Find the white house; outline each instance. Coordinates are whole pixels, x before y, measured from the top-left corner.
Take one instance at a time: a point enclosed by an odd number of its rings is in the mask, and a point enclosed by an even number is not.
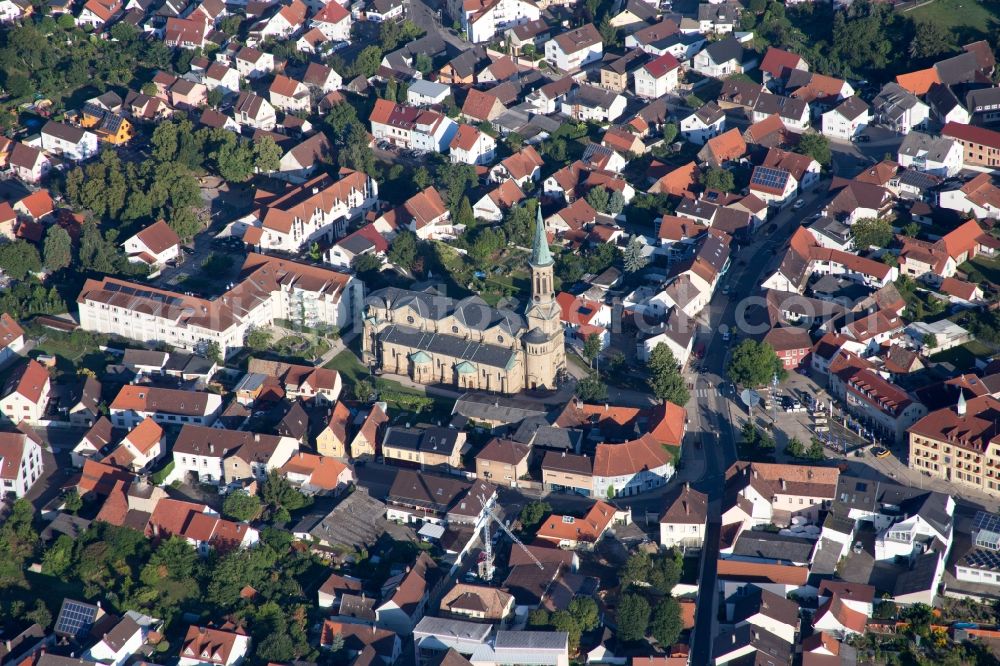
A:
[[[248,657],[251,639],[240,630],[229,631],[191,625],[181,645],[178,666],[238,666]]]
[[[119,428],[133,428],[148,417],[161,424],[177,425],[190,423],[197,425],[212,425],[221,411],[222,403],[221,396],[213,393],[164,388],[140,385],[124,385],[111,404],[109,410],[111,421]]]
[[[407,91],[407,104],[414,106],[430,106],[444,103],[451,93],[451,87],[446,84],[420,79],[410,82]]]
[[[678,84],[678,75],[680,64],[672,54],[665,53],[636,70],[634,77],[634,89],[637,96],[650,99],[657,99],[675,89]]]
[[[659,519],[660,527],[660,544],[666,548],[700,548],[704,542],[707,519],[707,498],[705,494],[691,488],[689,484],[684,484],[673,491],[666,499],[666,509]]]
[[[556,36],[545,43],[545,60],[553,67],[564,72],[573,72],[590,63],[599,60],[603,57],[603,41],[599,33],[593,24],[589,23],[578,28],[568,31]]]
[[[0,23],[11,23],[20,19],[24,16],[26,3],[22,5],[12,0],[3,0],[0,3]]]
[[[238,93],[240,89],[240,73],[235,69],[220,61],[215,61],[211,63],[202,76],[202,82],[209,91],[216,89],[221,89],[226,93]]]
[[[142,470],[163,456],[165,443],[163,428],[154,419],[147,417],[131,430],[122,440],[114,453],[110,454],[122,466],[128,466],[135,470]]]
[[[666,484],[675,472],[672,455],[663,444],[647,432],[637,439],[615,444],[605,443],[598,444],[593,462],[593,497],[623,497],[639,494]],[[674,413],[670,418],[678,418],[678,426],[683,433],[684,425],[683,408],[668,403],[668,407],[674,407],[681,412]]]
[[[85,160],[96,155],[98,151],[98,139],[96,135],[82,128],[52,121],[48,121],[43,127],[40,133],[40,140],[42,149],[49,153],[62,156],[70,160],[79,161]]]
[[[169,262],[177,260],[181,255],[179,235],[162,219],[143,229],[125,241],[122,245],[130,263],[141,263],[150,268],[151,272],[156,272],[166,266]]]
[[[475,165],[486,165],[493,162],[496,148],[496,140],[489,135],[470,125],[461,124],[452,139],[449,152],[451,162]]]
[[[171,475],[172,479],[196,478],[201,483],[223,484],[253,479],[262,482],[270,471],[277,470],[286,464],[298,450],[298,441],[289,436],[281,436],[192,425],[183,425],[171,450],[174,469]]]
[[[530,0],[467,0],[463,5],[462,26],[470,42],[477,43],[490,41],[497,35],[511,28],[540,19],[540,6]]]
[[[24,346],[24,331],[13,317],[5,312],[0,315],[0,365],[5,365],[11,359],[18,355]]]
[[[33,435],[21,432],[0,432],[0,490],[4,494],[12,494],[16,497],[23,497],[32,487],[42,474],[43,467],[41,442],[35,440]]]
[[[273,130],[277,123],[277,116],[274,106],[264,98],[253,93],[244,91],[240,93],[233,107],[234,116],[237,122],[246,127],[267,131]]]
[[[878,95],[872,100],[872,115],[874,120],[901,134],[906,134],[915,129],[919,129],[925,126],[929,117],[929,106],[895,82],[889,82],[883,87]]]
[[[946,177],[952,176],[959,172],[964,166],[964,152],[962,146],[958,141],[945,137],[933,137],[921,132],[911,131],[905,137],[897,152],[897,161],[901,167],[909,168],[939,176]]]
[[[688,141],[697,145],[703,145],[710,139],[725,131],[725,113],[715,102],[709,102],[690,115],[681,120],[679,128],[680,134]]]
[[[4,387],[2,397],[0,397],[0,411],[12,424],[23,422],[36,423],[44,418],[49,402],[51,383],[48,370],[32,358],[11,375]]]
[[[830,138],[845,141],[849,141],[865,130],[868,124],[870,115],[868,104],[859,97],[855,96],[848,98],[832,109],[822,114],[822,134]]]
[[[720,78],[743,71],[743,47],[737,39],[730,35],[724,39],[710,43],[706,48],[696,54],[693,59],[693,69],[706,76]]]
[[[810,110],[808,102],[800,98],[763,93],[758,98],[752,109],[751,119],[755,123],[762,121],[773,115],[778,115],[782,122],[786,127],[800,131],[806,131],[810,126]]]
[[[122,619],[103,635],[102,639],[92,646],[84,653],[83,658],[86,662],[97,662],[112,666],[122,666],[144,645],[151,630],[157,630],[162,628],[160,621],[129,609]]]
[[[349,41],[351,36],[352,18],[351,13],[339,2],[331,0],[325,4],[323,8],[313,16],[310,22],[311,27],[319,29],[328,40],[335,41]]]
[[[308,113],[311,106],[311,99],[308,87],[303,82],[294,80],[286,76],[280,74],[275,76],[269,89],[270,104],[275,108],[286,112],[295,112]]]
[[[623,96],[610,90],[590,85],[581,85],[575,93],[562,103],[562,112],[578,121],[611,122],[621,116],[625,109],[627,102]]]
[[[266,53],[250,47],[244,47],[235,55],[235,63],[238,73],[241,78],[254,79],[264,76],[274,71],[274,57],[271,53]]]
[[[13,146],[8,159],[8,166],[12,173],[25,182],[31,184],[38,184],[46,177],[51,167],[51,161],[42,150],[17,141]]]

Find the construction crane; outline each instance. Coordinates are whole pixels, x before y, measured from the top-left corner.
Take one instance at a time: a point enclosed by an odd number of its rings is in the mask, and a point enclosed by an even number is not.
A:
[[[544,565],[539,561],[523,543],[499,518],[485,499],[480,497],[486,516],[483,526],[484,559],[479,565],[479,575],[485,581],[491,581],[495,572],[495,568],[493,546],[490,531],[490,523],[495,522],[500,528],[517,546],[521,548],[540,569],[544,569]]]

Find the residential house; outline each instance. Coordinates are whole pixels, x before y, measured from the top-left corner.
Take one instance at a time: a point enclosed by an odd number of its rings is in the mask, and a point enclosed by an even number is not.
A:
[[[61,156],[72,161],[83,161],[96,155],[98,151],[98,140],[95,134],[78,127],[52,121],[47,121],[40,131],[40,144],[42,149],[49,153]]]
[[[205,505],[163,497],[156,503],[145,527],[146,537],[158,540],[175,536],[186,540],[203,558],[213,551],[221,553],[252,546],[259,542],[259,532],[245,523],[239,523],[220,518],[214,511]],[[240,647],[234,647],[237,653],[231,655],[235,661],[229,662],[219,656],[204,657],[205,652],[188,652],[188,643],[182,645],[179,664],[190,666],[230,663],[239,664],[246,652],[240,652]],[[213,645],[221,648],[226,638],[215,636],[209,639]],[[237,639],[235,646],[246,645]]]
[[[449,146],[449,154],[452,162],[476,165],[485,165],[493,162],[496,146],[496,141],[493,137],[470,125],[460,124]]]
[[[657,57],[667,52],[664,47],[672,42],[672,38],[679,36],[679,27],[675,17],[665,18],[652,24],[645,21],[636,25],[637,29],[632,31],[625,38],[625,48],[629,50],[637,50],[647,53],[652,56]],[[653,8],[647,3],[643,8],[641,2],[631,3],[635,12],[642,13]],[[650,19],[656,19],[655,14]]]
[[[7,160],[7,167],[17,178],[29,184],[39,184],[47,175],[51,167],[51,161],[42,150],[17,141],[13,147]]]
[[[942,208],[958,211],[964,214],[970,211],[979,218],[1000,218],[1000,188],[993,181],[992,174],[982,173],[964,183],[950,184],[942,187],[938,193],[938,204]]]
[[[252,26],[250,30],[249,41],[253,43],[258,43],[269,38],[278,39],[288,39],[304,28],[307,11],[307,6],[300,0],[291,0],[268,18],[262,19]]]
[[[178,666],[238,666],[248,657],[250,648],[250,639],[243,630],[228,626],[222,629],[191,625],[188,630],[181,645]]]
[[[280,469],[292,458],[298,447],[297,441],[290,437],[186,424],[181,428],[171,450],[174,469],[172,477],[183,480],[191,477],[201,483],[224,485],[255,480],[262,484],[269,472]]]
[[[16,320],[5,312],[0,315],[0,365],[6,365],[10,360],[19,355],[24,346],[24,332]]]
[[[151,417],[160,424],[181,425],[179,424],[212,425],[221,410],[222,401],[220,396],[212,393],[181,390],[139,385],[124,385],[109,407],[110,417],[114,425],[121,428],[132,428],[146,418]]]
[[[733,128],[714,137],[708,139],[698,155],[699,159],[714,167],[720,167],[728,162],[740,160],[747,153],[747,145],[739,129]]]
[[[380,451],[381,441],[385,426],[388,421],[384,403],[375,403],[365,417],[359,430],[351,441],[349,452],[350,458],[374,458]]]
[[[328,2],[310,18],[310,26],[319,30],[327,40],[336,41],[349,41],[351,36],[351,29],[353,21],[351,12],[338,2]]]
[[[341,621],[337,619],[325,619],[322,624],[320,636],[320,648],[329,649],[334,643],[344,646],[339,649],[357,663],[367,659],[369,663],[395,664],[398,660],[402,647],[401,639],[394,631],[355,621]],[[368,19],[372,21],[372,12],[367,12]],[[378,2],[375,6],[387,4],[389,2]],[[378,14],[380,21],[383,15]],[[399,9],[404,5],[398,4]]]
[[[962,147],[964,152],[963,159],[964,165],[992,168],[1000,166],[1000,132],[955,122],[948,122],[940,132],[943,138],[956,140]]]
[[[372,133],[376,140],[385,140],[401,147],[442,153],[446,151],[457,129],[457,124],[449,118],[435,111],[423,110],[379,99],[376,103],[370,117]]]
[[[507,180],[513,180],[519,187],[524,188],[528,181],[538,182],[543,162],[542,158],[533,146],[527,145],[518,152],[511,155],[490,169],[489,176],[491,182],[501,183]]]
[[[491,122],[507,110],[505,106],[495,94],[489,91],[481,91],[474,88],[469,90],[461,111],[462,116],[466,121],[474,123]]]
[[[342,458],[348,458],[348,447],[350,442],[348,436],[348,428],[351,417],[351,412],[342,402],[336,401],[330,410],[327,419],[327,424],[316,436],[316,451],[321,455]]]
[[[78,27],[89,27],[95,29],[102,29],[124,12],[124,3],[120,0],[87,0],[79,14],[74,21]]]
[[[513,180],[505,180],[492,190],[483,195],[473,206],[473,212],[476,218],[492,222],[500,222],[506,213],[525,198],[525,194]]]
[[[338,90],[343,87],[343,81],[341,75],[331,68],[321,63],[310,62],[305,72],[302,77],[302,82],[307,85],[312,92],[318,96]]]
[[[41,476],[43,469],[42,448],[43,442],[31,429],[25,428],[19,432],[0,432],[0,489],[4,495],[11,494],[18,498],[25,496]]]
[[[785,126],[796,130],[803,131],[810,127],[809,104],[798,98],[781,96],[762,92],[752,110],[751,119],[755,122],[760,122],[776,114]]]
[[[299,184],[303,183],[316,172],[320,165],[331,160],[333,153],[333,148],[329,140],[324,133],[318,132],[302,141],[286,151],[279,161],[279,170],[272,175],[294,184]]]
[[[235,55],[235,64],[239,77],[251,80],[262,77],[274,71],[275,67],[274,58],[272,54],[263,52],[251,47],[245,46]]]
[[[10,376],[4,386],[0,400],[0,411],[13,425],[23,422],[36,423],[44,419],[49,403],[51,384],[48,370],[34,359],[25,362]]]
[[[551,514],[543,520],[536,533],[536,539],[547,542],[564,549],[593,549],[611,526],[616,522],[623,522],[627,524],[630,520],[630,511],[622,511],[611,505],[599,500],[590,508],[583,517]]]
[[[707,495],[691,488],[688,482],[676,488],[665,497],[666,508],[660,518],[660,544],[666,548],[701,548],[704,542],[707,519]]]
[[[541,11],[537,4],[528,0],[466,0],[462,6],[462,27],[471,43],[488,42],[496,36],[516,26],[539,20]]]
[[[398,461],[405,465],[414,466],[422,469],[439,467],[448,470],[461,468],[461,452],[466,442],[466,433],[450,428],[438,427],[416,428],[393,426],[387,428],[381,442],[383,456],[386,461]]]
[[[795,644],[799,631],[799,604],[795,601],[753,584],[750,584],[740,589],[725,600],[726,621],[738,627],[749,626],[778,637],[789,644]]]
[[[502,590],[492,587],[462,583],[457,583],[442,596],[439,606],[439,610],[446,615],[476,621],[496,622],[501,623],[508,621],[513,616],[515,597]]]
[[[694,56],[692,68],[699,73],[709,77],[723,78],[729,75],[743,72],[743,65],[744,49],[740,42],[734,37],[730,35],[723,39],[713,42]]]
[[[589,23],[556,36],[545,43],[545,60],[553,67],[562,72],[574,72],[586,65],[601,59],[603,55],[603,41],[599,33],[593,24]]]
[[[624,97],[612,91],[589,85],[580,85],[574,94],[562,102],[562,113],[580,121],[589,121],[602,123],[615,121],[625,111],[626,101]]]
[[[782,87],[791,74],[793,70],[809,72],[809,64],[799,55],[773,46],[769,46],[760,64],[759,68],[763,75],[764,84],[777,89]]]
[[[907,134],[897,152],[897,161],[902,168],[912,168],[922,172],[945,177],[953,176],[964,167],[964,149],[962,143],[954,139],[943,137],[932,137],[925,133],[913,131]]]
[[[301,452],[294,455],[280,468],[282,475],[308,495],[321,494],[339,495],[349,487],[355,481],[352,469],[345,464],[330,457]]]
[[[594,497],[620,497],[640,494],[648,490],[665,485],[675,472],[674,457],[669,448],[647,433],[639,438],[616,444],[602,443],[597,445],[593,466],[593,487]],[[681,436],[686,426],[685,421],[678,412],[676,427]],[[679,450],[679,443],[669,443],[675,450]],[[670,405],[677,410],[682,408]]]
[[[632,50],[619,57],[610,54],[606,56],[600,70],[600,86],[618,93],[623,93],[628,90],[630,77],[634,77],[636,71],[651,58],[644,52],[639,50]]]
[[[145,265],[150,269],[150,273],[156,273],[170,262],[176,261],[180,256],[180,240],[175,231],[164,220],[160,220],[143,229],[125,241],[122,245],[130,263],[140,263]]]
[[[438,567],[427,553],[421,552],[414,563],[405,572],[389,578],[383,585],[383,601],[375,610],[378,624],[398,633],[409,634],[424,615],[432,586],[439,577]]]
[[[846,141],[852,140],[866,129],[869,122],[869,105],[857,96],[847,98],[835,107],[822,115],[822,134],[830,138]]]
[[[872,119],[888,127],[901,134],[906,134],[915,129],[921,129],[926,125],[929,115],[929,107],[914,95],[895,82],[886,83],[872,102]]]
[[[277,123],[275,108],[265,99],[251,92],[241,91],[233,107],[234,117],[242,126],[265,131],[270,131],[274,129]]]
[[[118,467],[129,468],[138,471],[145,469],[161,458],[165,451],[165,440],[163,428],[151,418],[147,417],[136,426],[124,437],[119,445],[106,457],[104,461],[113,461]]]
[[[339,269],[345,270],[350,269],[355,258],[365,254],[371,254],[383,261],[390,245],[388,241],[376,228],[374,224],[367,224],[358,230],[339,240],[328,249],[324,257],[325,262]]]
[[[675,89],[678,84],[678,72],[681,65],[673,55],[666,53],[645,64],[637,70],[634,75],[635,94],[640,97],[651,99],[659,98]]]
[[[529,472],[528,468],[532,450],[530,445],[507,439],[493,438],[486,445],[476,456],[476,477],[499,485],[517,488],[520,480],[528,477]]]
[[[275,76],[269,88],[269,98],[272,106],[287,113],[292,112],[308,113],[311,106],[311,98],[308,87],[302,82],[294,80],[286,76],[280,74]]]

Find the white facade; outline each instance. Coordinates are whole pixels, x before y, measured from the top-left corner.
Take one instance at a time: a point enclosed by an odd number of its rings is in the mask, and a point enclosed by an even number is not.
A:
[[[554,67],[565,72],[575,71],[593,62],[600,60],[603,56],[603,46],[601,42],[581,47],[574,50],[564,50],[557,39],[551,39],[545,43],[545,60]]]
[[[863,131],[869,123],[870,113],[866,108],[860,115],[852,119],[846,118],[840,113],[839,108],[834,108],[822,114],[821,133],[827,137],[844,141],[849,141]]]
[[[929,139],[931,146],[915,146],[909,150],[904,150],[910,140],[918,136],[926,136],[916,132],[910,132],[897,154],[897,161],[903,168],[910,168],[937,176],[948,177],[955,175],[964,167],[964,152],[961,144],[957,141],[943,137]]]
[[[635,94],[640,97],[651,99],[657,99],[668,93],[676,88],[678,84],[678,68],[671,69],[661,76],[655,76],[645,67],[641,67],[634,73],[634,84]]]
[[[98,152],[98,137],[91,132],[75,128],[67,128],[69,132],[57,134],[47,131],[48,125],[40,133],[41,148],[48,153],[62,156],[73,161],[82,161],[95,156]]]
[[[611,497],[612,488],[614,497],[623,497],[635,495],[645,492],[651,489],[665,485],[674,474],[674,465],[667,463],[654,468],[640,470],[634,473],[621,476],[606,477],[595,474],[593,478],[593,497]]]
[[[4,433],[0,442],[0,469],[4,472],[0,477],[0,489],[3,495],[12,494],[16,497],[24,497],[41,475],[43,470],[42,451],[40,444],[28,436],[21,433]],[[8,467],[8,463],[12,463],[12,468]],[[14,473],[8,474],[8,469]]]
[[[498,2],[487,4],[485,8],[477,7],[471,10],[464,10],[462,18],[463,27],[470,42],[477,43],[490,41],[498,34],[512,28],[540,18],[540,9],[535,3],[528,0],[499,0]]]
[[[715,137],[725,131],[725,116],[723,115],[710,124],[706,124],[695,112],[681,120],[679,128],[681,135],[688,141],[697,145],[703,145],[710,139]]]

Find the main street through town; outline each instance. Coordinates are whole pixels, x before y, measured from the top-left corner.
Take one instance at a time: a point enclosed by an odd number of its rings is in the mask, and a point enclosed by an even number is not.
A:
[[[691,664],[710,664],[713,637],[717,634],[718,599],[716,589],[717,567],[725,471],[737,459],[736,436],[729,411],[740,408],[719,390],[725,376],[725,366],[731,341],[724,339],[726,331],[740,332],[736,326],[738,308],[742,299],[760,294],[760,282],[774,255],[780,251],[802,220],[810,218],[821,208],[828,183],[825,179],[801,197],[805,203],[799,210],[787,209],[777,214],[770,223],[777,225],[774,232],[757,234],[751,243],[734,254],[731,267],[723,282],[731,286],[729,295],[718,290],[708,309],[708,318],[696,339],[695,345],[705,345],[703,370],[694,380],[693,400],[688,405],[690,433],[693,441],[701,444],[690,451],[691,464],[702,464],[703,474],[692,486],[708,495],[708,514],[699,582],[698,601],[691,652]]]

